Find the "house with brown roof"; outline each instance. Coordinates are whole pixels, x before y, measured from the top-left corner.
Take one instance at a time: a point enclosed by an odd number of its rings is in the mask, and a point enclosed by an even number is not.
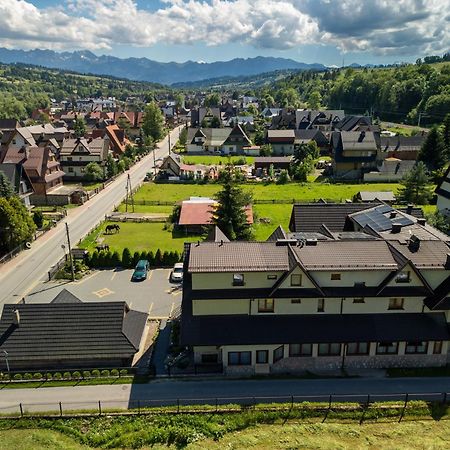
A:
[[[274,129],[270,129],[267,131],[266,142],[271,145],[272,149],[274,155],[279,155],[284,156],[289,155],[293,155],[294,151],[295,137],[295,130],[291,129],[282,130]]]
[[[372,368],[446,366],[450,337],[448,313],[450,309],[450,239],[423,221],[384,204],[359,205],[343,219],[341,214],[327,224],[320,218],[313,220],[317,225],[303,229],[316,231],[325,238],[319,240],[311,233],[287,233],[279,226],[267,242],[205,242],[186,244],[185,251],[181,329],[181,344],[190,348],[196,363],[220,365],[226,374],[241,375],[289,373],[295,374],[313,371]]]
[[[65,139],[60,151],[60,158],[61,166],[65,173],[65,178],[68,180],[81,180],[85,175],[85,171],[86,167],[89,163],[94,162],[104,167],[108,155],[110,142],[108,138],[95,138],[95,139],[78,138],[76,139]]]

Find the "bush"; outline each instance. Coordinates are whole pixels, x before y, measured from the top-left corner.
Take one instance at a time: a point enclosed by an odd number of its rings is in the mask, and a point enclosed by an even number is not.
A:
[[[53,379],[56,380],[60,380],[62,377],[61,373],[59,372],[57,372],[53,374]]]
[[[33,215],[33,220],[37,228],[39,229],[43,228],[43,224],[44,218],[43,213],[40,211],[35,211]]]
[[[72,373],[72,378],[76,379],[80,379],[81,377],[81,373],[78,371],[76,371]]]
[[[71,379],[71,373],[69,372],[64,372],[63,377],[65,379]]]
[[[128,248],[124,248],[123,252],[122,253],[122,264],[124,268],[131,268],[132,266],[132,256],[130,251]]]
[[[104,377],[109,377],[110,375],[110,371],[106,369],[105,369],[101,371],[101,376]]]
[[[91,376],[91,375],[90,371],[85,371],[87,370],[83,371],[83,378],[90,378]]]
[[[31,373],[25,373],[23,377],[26,380],[31,380],[33,377]]]
[[[47,380],[51,380],[53,377],[52,373],[47,372],[45,375],[45,377]]]
[[[111,261],[111,266],[113,267],[117,267],[121,265],[121,260],[120,255],[117,250],[112,254]]]
[[[155,258],[153,252],[151,251],[150,250],[147,254],[147,259],[149,263],[150,266],[154,266],[155,262]]]
[[[162,254],[160,249],[158,249],[155,254],[154,261],[154,266],[157,267],[161,267],[162,263],[163,263],[162,258]]]
[[[116,369],[112,369],[110,373],[112,377],[113,376],[117,376],[115,377],[119,376],[119,371]]]
[[[42,373],[37,372],[33,374],[33,378],[36,380],[40,380],[40,379],[44,378],[42,374]]]
[[[18,374],[20,373],[16,374],[13,377],[14,380],[18,381],[22,380],[23,376],[22,378],[22,374]]]
[[[99,377],[100,375],[100,371],[97,369],[95,369],[91,371],[92,376],[95,377]]]
[[[126,376],[128,374],[128,370],[126,369],[121,369],[120,372],[120,376]]]
[[[88,260],[88,263],[90,267],[95,268],[99,266],[99,254],[97,250],[95,250]]]
[[[132,260],[132,267],[135,267],[137,264],[140,258],[140,253],[136,251],[137,252],[134,252]]]

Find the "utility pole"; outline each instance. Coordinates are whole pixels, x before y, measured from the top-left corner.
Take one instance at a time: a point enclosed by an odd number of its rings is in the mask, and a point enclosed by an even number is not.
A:
[[[130,174],[128,174],[127,177],[127,181],[126,192],[127,190],[126,199],[126,212],[128,212],[128,201],[129,199],[131,200],[132,210],[133,214],[134,212],[134,203],[132,187],[131,182]]]
[[[421,118],[423,113],[421,112],[419,112],[418,121],[418,122],[417,126],[420,127]]]
[[[68,244],[69,258],[70,262],[71,270],[72,281],[75,281],[75,275],[74,270],[73,257],[71,249],[70,237],[69,232],[69,228],[67,222],[65,224],[66,228],[67,240]]]
[[[5,358],[6,364],[8,375],[10,374],[10,368],[8,359],[8,355],[9,355],[7,351],[5,350],[3,350],[3,351]]]

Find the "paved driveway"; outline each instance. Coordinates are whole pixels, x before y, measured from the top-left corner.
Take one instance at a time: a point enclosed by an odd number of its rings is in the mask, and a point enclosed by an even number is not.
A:
[[[96,271],[79,281],[73,282],[63,281],[41,282],[25,298],[26,303],[50,302],[64,288],[71,292],[83,301],[111,301],[115,300],[126,301],[131,308],[143,312],[148,312],[151,318],[167,319],[175,309],[181,306],[181,286],[169,282],[170,269],[158,269],[150,271],[147,279],[141,282],[131,282],[132,270],[117,269]]]

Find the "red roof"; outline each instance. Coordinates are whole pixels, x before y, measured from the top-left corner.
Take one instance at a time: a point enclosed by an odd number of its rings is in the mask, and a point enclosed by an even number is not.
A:
[[[208,225],[212,223],[212,219],[215,202],[214,201],[208,202],[182,202],[181,212],[180,214],[179,225]],[[249,224],[253,224],[253,214],[251,205],[246,207],[247,220]]]

